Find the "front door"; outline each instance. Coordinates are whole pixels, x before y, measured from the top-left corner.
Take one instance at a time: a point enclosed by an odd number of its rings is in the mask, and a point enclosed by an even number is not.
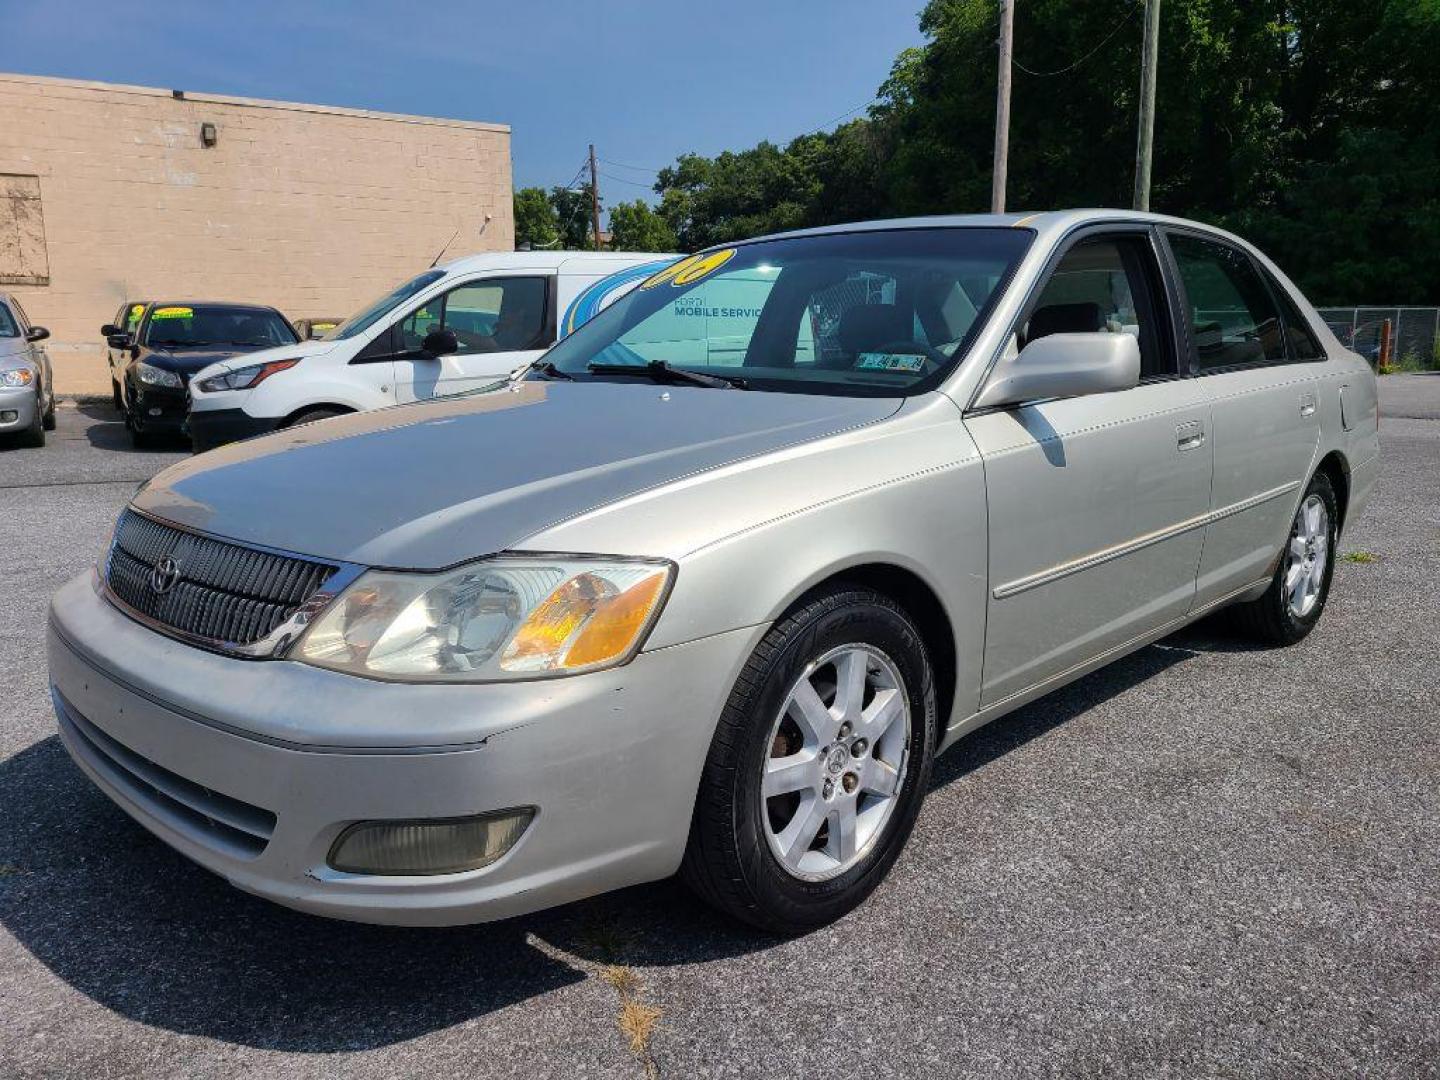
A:
[[[1138,337],[1142,359],[1141,384],[1133,389],[1001,408],[969,415],[965,421],[983,456],[989,518],[989,583],[981,705],[994,705],[1186,615],[1192,606],[1211,485],[1210,403],[1194,378],[1180,377],[1173,323],[1153,237],[1147,230],[1084,235],[1065,251],[1019,327],[1017,346],[1055,332],[1131,333]]]
[[[1213,410],[1215,467],[1212,512],[1199,573],[1197,603],[1210,603],[1269,576],[1286,537],[1317,449],[1319,433],[1316,368],[1288,348],[1277,297],[1245,251],[1212,238],[1172,230],[1167,235],[1184,301],[1190,340],[1190,363]]]
[[[554,340],[554,306],[550,297],[554,278],[539,275],[481,278],[459,285],[411,311],[396,327],[398,340],[394,371],[397,401],[415,401],[473,390],[493,383],[516,368],[537,358]],[[423,352],[422,343],[427,335],[442,328],[454,333],[460,348],[454,353],[436,357]]]

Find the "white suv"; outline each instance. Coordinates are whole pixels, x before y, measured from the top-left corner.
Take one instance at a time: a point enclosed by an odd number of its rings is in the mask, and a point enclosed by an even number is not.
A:
[[[203,369],[191,379],[188,431],[197,452],[276,429],[342,414],[447,395],[480,387],[537,358],[556,341],[645,278],[680,256],[650,253],[516,252],[473,255],[422,272],[360,310],[322,339],[237,356]]]

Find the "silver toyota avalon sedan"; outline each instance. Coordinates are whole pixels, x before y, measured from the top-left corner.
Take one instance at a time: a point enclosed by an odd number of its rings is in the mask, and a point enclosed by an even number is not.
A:
[[[1375,380],[1273,263],[1240,239],[1187,221],[1112,210],[877,222],[794,233],[702,252],[657,274],[520,374],[480,393],[338,418],[227,447],[166,469],[134,496],[96,570],[63,586],[50,610],[49,663],[60,733],[76,762],[107,795],[162,840],[246,890],[308,912],[371,922],[440,925],[505,917],[678,872],[712,905],[769,930],[798,933],[860,904],[899,856],[923,803],[935,755],[984,724],[1221,606],[1240,629],[1278,646],[1302,640],[1324,612],[1339,531],[1361,511],[1379,463]],[[387,362],[439,372],[452,358],[414,353]]]

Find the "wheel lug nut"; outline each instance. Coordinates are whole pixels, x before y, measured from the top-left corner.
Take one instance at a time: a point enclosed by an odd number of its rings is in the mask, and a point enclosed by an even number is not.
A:
[[[826,779],[824,783],[822,793],[824,798],[828,799],[832,797],[834,789],[834,784],[832,780]]]
[[[838,737],[843,740],[849,736],[853,729],[851,723],[847,721],[841,725],[838,733]]]
[[[847,794],[853,793],[858,785],[858,778],[855,773],[847,772],[842,779],[842,784],[844,789]]]
[[[867,751],[869,746],[868,741],[864,738],[859,738],[852,744],[851,751],[853,756],[857,758],[862,757]]]

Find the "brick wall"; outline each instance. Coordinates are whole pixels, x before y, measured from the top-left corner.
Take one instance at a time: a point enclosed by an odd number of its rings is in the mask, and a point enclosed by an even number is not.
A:
[[[33,321],[51,328],[57,377],[63,387],[89,390],[94,370],[99,325],[109,320],[122,300],[134,297],[243,300],[274,304],[292,318],[346,314],[396,282],[423,269],[458,228],[447,256],[513,247],[509,128],[504,126],[189,93],[179,100],[166,90],[0,74],[0,177],[38,177],[45,259],[34,254],[33,202],[18,203],[28,234],[11,247],[28,251],[11,282],[48,275],[48,284],[0,284],[20,297]],[[216,145],[202,147],[201,124],[215,125]],[[9,184],[14,191],[29,190],[28,180]]]

